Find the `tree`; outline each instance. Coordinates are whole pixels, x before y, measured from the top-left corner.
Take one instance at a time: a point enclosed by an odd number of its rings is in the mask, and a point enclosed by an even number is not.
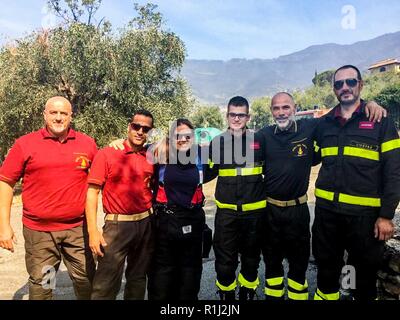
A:
[[[71,23],[76,22],[85,23],[90,26],[93,22],[93,19],[100,6],[101,6],[102,0],[48,0],[47,2],[48,6],[56,15],[67,23]],[[86,23],[82,20],[86,18]]]
[[[330,85],[334,74],[335,70],[328,70],[321,73],[322,74],[317,74],[317,72],[316,71],[314,78],[312,79],[313,85],[322,87],[320,86]]]
[[[222,130],[224,128],[225,124],[224,120],[222,116],[220,108],[216,106],[202,106],[204,107],[199,107],[192,117],[191,118],[192,121],[194,126],[198,128],[205,127],[205,128],[212,127],[217,128]]]
[[[272,115],[270,109],[271,102],[271,98],[269,97],[262,97],[264,98],[259,98],[255,100],[252,102],[250,111],[251,115],[251,119],[249,125],[250,128],[253,129],[258,130],[264,127],[273,123],[273,120]]]
[[[379,104],[383,106],[388,110],[389,114],[393,119],[395,122],[396,126],[400,131],[400,86],[396,85],[392,85],[384,89],[376,96],[374,100]]]
[[[82,16],[81,12],[89,6],[98,4],[102,1],[80,1],[83,7],[77,6],[79,1],[65,0],[65,4],[74,10],[73,19],[65,25],[47,31],[35,32],[28,36],[0,49],[0,146],[0,158],[4,155],[17,137],[40,128],[43,123],[42,110],[47,99],[54,95],[61,95],[66,97],[73,103],[75,128],[93,136],[101,146],[106,145],[112,138],[124,136],[127,122],[135,110],[145,108],[153,113],[158,127],[166,128],[169,121],[186,114],[193,102],[187,85],[180,75],[180,70],[184,62],[185,54],[184,44],[174,33],[164,30],[162,16],[157,12],[155,5],[135,6],[137,14],[119,33],[111,33],[110,25],[94,25],[89,22],[94,21],[93,17],[86,23],[77,22]]]

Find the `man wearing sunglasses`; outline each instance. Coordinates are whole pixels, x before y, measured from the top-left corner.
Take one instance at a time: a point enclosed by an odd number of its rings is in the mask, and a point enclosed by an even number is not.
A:
[[[370,122],[365,113],[365,103],[360,97],[363,86],[360,70],[351,65],[346,65],[336,70],[333,80],[333,89],[340,103],[319,123],[316,132],[316,139],[322,163],[315,189],[316,198],[315,219],[313,227],[313,251],[318,268],[317,287],[314,300],[339,300],[339,279],[344,262],[343,258],[345,249],[348,253],[347,264],[355,267],[355,286],[352,296],[357,300],[372,300],[377,298],[376,275],[382,256],[384,241],[392,237],[394,230],[392,220],[400,198],[400,140],[393,121],[389,118],[385,118],[380,122]]]
[[[259,281],[257,275],[260,256],[260,238],[261,214],[265,208],[266,204],[263,182],[263,164],[260,158],[260,143],[254,133],[247,129],[247,124],[250,119],[248,102],[245,98],[238,96],[229,100],[227,114],[228,130],[213,139],[210,146],[210,155],[211,160],[210,167],[214,175],[218,177],[215,194],[217,210],[215,217],[214,247],[217,278],[216,283],[221,300],[235,300],[237,282],[239,285],[239,300],[253,300]],[[239,254],[241,265],[240,272],[236,281],[236,270],[238,266]]]
[[[86,203],[86,213],[89,235],[89,244],[93,254],[98,257],[98,264],[93,285],[92,299],[99,300],[115,300],[120,288],[126,259],[127,267],[125,272],[126,282],[124,293],[124,300],[144,300],[146,284],[146,276],[154,248],[152,226],[152,195],[151,186],[153,175],[153,165],[147,161],[145,143],[149,132],[153,127],[153,116],[148,111],[142,110],[135,113],[127,128],[127,139],[123,142],[124,150],[108,147],[100,150],[95,158],[88,178],[89,186]],[[105,222],[102,234],[97,227],[97,205],[99,192],[102,191],[103,208],[105,213]]]

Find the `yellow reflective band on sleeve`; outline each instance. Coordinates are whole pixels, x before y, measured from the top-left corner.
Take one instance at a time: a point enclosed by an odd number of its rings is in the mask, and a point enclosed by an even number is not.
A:
[[[283,284],[284,278],[282,277],[274,277],[276,278],[272,278],[266,279],[266,285],[269,286],[275,286]]]
[[[318,146],[316,141],[314,141],[314,151],[317,152],[319,151],[320,147]]]
[[[340,193],[339,196],[339,202],[344,203],[356,205],[366,206],[375,207],[381,207],[381,199],[379,198],[362,197],[349,195]]]
[[[271,296],[274,297],[280,298],[284,295],[285,291],[285,289],[271,289],[266,287],[264,290],[265,295]]]
[[[217,279],[216,282],[216,286],[222,291],[232,291],[236,289],[236,280],[231,284],[229,286],[225,286],[221,284]]]
[[[400,138],[392,140],[382,143],[381,147],[381,151],[382,153],[390,151],[396,149],[400,148]]]
[[[254,290],[258,287],[259,283],[260,282],[258,277],[257,276],[256,280],[251,282],[246,280],[242,274],[240,273],[239,272],[238,281],[241,286],[251,289],[255,289]]]
[[[320,189],[316,188],[315,191],[315,196],[321,198],[331,201],[333,201],[334,197],[334,192],[327,191]]]
[[[208,159],[208,164],[210,169],[212,169],[214,166],[214,162],[210,159]]]
[[[308,300],[308,292],[303,293],[299,293],[291,292],[289,288],[288,291],[288,298],[292,300]]]
[[[322,293],[318,288],[315,294],[314,299],[315,300],[339,300],[340,295],[339,292],[332,293],[330,294],[326,294]],[[320,299],[316,298],[316,296],[319,296]]]
[[[336,147],[329,147],[327,148],[322,148],[321,151],[321,155],[322,157],[331,156],[337,156],[338,154],[338,149],[340,148]]]
[[[263,173],[263,167],[254,167],[252,168],[245,168],[225,169],[220,169],[219,172],[219,176],[224,177],[244,176],[258,175]]]
[[[364,158],[372,160],[379,161],[379,153],[376,151],[369,150],[361,148],[345,146],[344,149],[343,155],[349,156],[358,157]]]
[[[223,209],[229,209],[237,211],[237,205],[231,204],[222,203],[217,200],[215,200],[215,202],[218,208]]]
[[[242,211],[250,211],[259,209],[266,208],[267,201],[266,200],[262,200],[262,201],[252,203],[244,204],[242,206]]]
[[[306,279],[305,282],[303,285],[289,278],[288,279],[288,283],[289,287],[290,287],[298,291],[303,291],[307,289],[308,289],[308,284]]]

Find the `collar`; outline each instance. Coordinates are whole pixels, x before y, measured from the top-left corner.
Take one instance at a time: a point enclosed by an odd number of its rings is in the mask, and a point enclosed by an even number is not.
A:
[[[135,153],[143,155],[147,154],[146,153],[146,148],[144,147],[138,151],[135,152],[129,145],[127,140],[124,140],[123,144],[124,146],[124,153],[126,154]]]
[[[284,130],[280,130],[277,125],[275,125],[274,134],[278,134],[293,133],[297,133],[298,129],[298,125],[296,120],[294,120],[292,124],[288,129]]]
[[[331,119],[335,120],[341,124],[343,126],[344,126],[346,122],[351,120],[353,118],[362,115],[364,112],[365,114],[365,103],[362,99],[360,102],[360,103],[352,114],[351,118],[347,119],[343,118],[341,114],[341,107],[339,103],[337,106],[336,105],[330,114]]]
[[[48,131],[46,127],[45,127],[41,129],[40,132],[41,133],[43,138],[46,139],[57,139],[58,141],[58,138],[51,135]],[[71,128],[69,128],[68,134],[65,140],[74,139],[76,138],[76,131]]]

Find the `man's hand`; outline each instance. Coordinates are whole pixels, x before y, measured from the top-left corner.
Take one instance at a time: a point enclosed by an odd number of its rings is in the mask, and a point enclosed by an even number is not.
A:
[[[371,122],[380,122],[383,117],[387,117],[387,110],[382,107],[379,105],[374,101],[369,101],[367,104],[365,110],[367,118],[368,117]]]
[[[109,146],[114,148],[116,150],[124,150],[124,144],[123,146],[124,139],[118,139],[116,140],[115,140],[111,142],[110,142]]]
[[[374,229],[375,238],[377,238],[380,240],[384,240],[384,241],[388,240],[393,236],[394,232],[394,225],[392,221],[392,220],[380,217],[376,221]]]
[[[103,247],[107,246],[107,244],[104,239],[101,232],[98,230],[94,230],[91,232],[89,232],[89,245],[92,252],[95,255],[103,257],[104,255],[101,249],[101,247]]]
[[[14,252],[14,244],[17,244],[17,240],[13,230],[11,226],[9,225],[7,225],[0,229],[0,248],[1,248]]]

